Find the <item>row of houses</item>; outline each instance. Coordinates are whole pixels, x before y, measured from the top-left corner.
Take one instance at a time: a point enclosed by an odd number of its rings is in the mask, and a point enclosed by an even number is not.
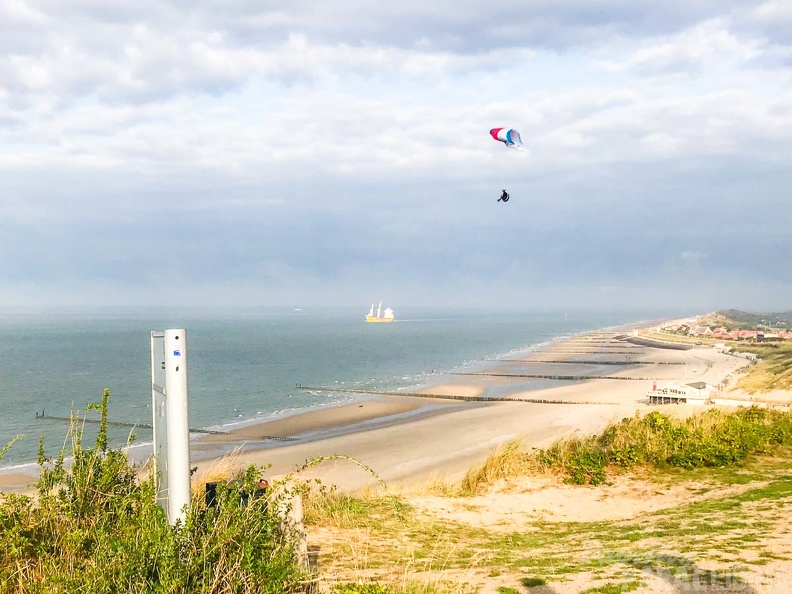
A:
[[[792,332],[782,331],[750,330],[729,330],[723,326],[715,328],[694,324],[688,325],[683,323],[665,326],[661,329],[664,331],[696,337],[701,337],[725,340],[732,340],[736,341],[745,340],[760,342],[769,341],[792,340]]]
[[[785,340],[792,339],[792,332],[770,332],[762,330],[737,330],[729,331],[724,326],[711,331],[710,336],[715,339],[734,340],[754,340],[758,342]]]

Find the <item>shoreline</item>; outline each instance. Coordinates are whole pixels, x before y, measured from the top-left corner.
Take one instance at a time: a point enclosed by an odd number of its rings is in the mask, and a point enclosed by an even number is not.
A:
[[[455,481],[504,442],[519,438],[534,447],[546,447],[559,438],[574,432],[592,433],[602,430],[609,423],[646,408],[645,395],[654,382],[681,383],[686,379],[688,366],[693,368],[687,381],[699,380],[715,384],[744,363],[710,349],[673,350],[631,345],[630,355],[614,354],[629,344],[615,338],[634,328],[654,325],[644,322],[567,336],[526,350],[518,358],[489,362],[483,375],[453,376],[453,383],[446,374],[441,382],[415,390],[426,394],[427,398],[388,396],[388,400],[419,402],[406,416],[392,422],[381,416],[383,423],[372,427],[352,424],[350,431],[340,435],[317,435],[315,439],[262,450],[243,451],[234,455],[234,464],[241,468],[251,465],[268,466],[267,476],[277,478],[304,467],[307,461],[336,456],[341,458],[321,461],[299,471],[304,478],[316,478],[349,491],[375,486],[381,479],[391,484],[407,485],[437,477]],[[598,374],[614,378],[567,381],[547,387],[531,386],[538,380],[508,377],[515,368],[530,368],[534,361],[546,367],[554,364],[548,358],[560,363],[558,367],[597,367],[598,360],[619,359],[631,365],[612,365]],[[463,397],[499,392],[517,401],[466,402],[459,406],[437,405],[439,401],[431,396],[453,393]],[[304,426],[308,419],[299,414],[279,421],[284,430],[293,422]],[[197,481],[217,462],[215,458],[198,463]],[[583,355],[552,351],[554,347],[575,347],[592,352]],[[364,471],[350,457],[376,471],[376,478]],[[435,414],[421,415],[421,411],[433,404]],[[609,344],[584,345],[583,341],[595,339]],[[270,424],[265,422],[256,431],[263,435]],[[321,410],[315,413],[316,421],[328,413]],[[530,400],[553,400],[548,404],[536,404]],[[385,398],[373,394],[369,404]],[[205,436],[198,441],[216,440],[215,436]],[[648,376],[655,379],[630,379]],[[574,404],[583,400],[588,404]]]
[[[426,398],[376,395],[361,401],[317,409],[232,429],[227,435],[205,435],[191,440],[191,465],[197,467],[196,482],[219,460],[241,447],[233,456],[238,467],[271,465],[267,476],[284,475],[316,457],[338,455],[356,459],[375,470],[386,481],[423,480],[435,473],[452,479],[485,457],[500,444],[521,436],[532,446],[543,447],[572,431],[598,431],[610,421],[634,414],[653,380],[628,379],[653,374],[657,381],[680,381],[678,365],[666,365],[670,360],[696,365],[698,350],[661,352],[651,347],[635,347],[629,355],[615,354],[628,343],[613,338],[635,328],[654,325],[646,321],[567,336],[522,351],[521,357],[487,362],[485,375],[438,374],[440,382],[414,390],[426,394]],[[612,365],[598,375],[623,376],[616,379],[592,379],[562,382],[544,387],[536,380],[511,377],[505,374],[540,363],[546,368],[557,362],[574,363],[557,367],[596,367],[598,361],[641,357],[656,360],[656,364],[631,361],[632,365]],[[318,465],[307,473],[338,484],[340,488],[353,490],[378,482],[355,465],[336,460]],[[455,402],[431,397],[437,395],[479,396],[485,394],[509,396],[518,400],[553,399],[553,405],[522,402]],[[0,474],[0,491],[18,491],[36,481],[34,476],[14,472]],[[733,357],[708,366],[696,379],[720,373],[724,376],[734,372]],[[572,347],[591,353],[577,354],[558,351]],[[571,404],[580,400],[597,404]]]

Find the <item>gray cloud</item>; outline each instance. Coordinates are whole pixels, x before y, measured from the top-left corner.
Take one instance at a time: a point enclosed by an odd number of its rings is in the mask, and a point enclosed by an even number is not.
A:
[[[58,90],[68,97],[88,93],[110,100],[146,101],[190,90],[217,94],[243,84],[252,73],[278,77],[313,76],[328,63],[348,62],[351,68],[366,68],[370,73],[408,61],[426,61],[422,56],[434,56],[440,67],[454,68],[454,55],[495,54],[495,60],[480,61],[480,68],[497,68],[499,51],[534,48],[564,51],[588,45],[602,45],[602,40],[672,34],[724,13],[724,2],[661,2],[637,5],[625,0],[592,3],[544,1],[520,4],[504,0],[464,5],[448,1],[429,4],[414,1],[391,4],[376,4],[354,0],[318,3],[301,0],[284,7],[279,3],[235,2],[116,2],[112,3],[33,1],[16,0],[5,5],[0,25],[0,50],[6,57],[0,64],[0,79],[17,94],[35,93],[43,89]],[[754,21],[758,23],[770,18],[758,7]]]
[[[281,5],[252,2],[14,2],[0,5],[0,278],[0,304],[22,301],[155,301],[180,287],[195,301],[282,303],[303,300],[347,302],[372,289],[419,301],[453,293],[460,304],[493,299],[516,305],[532,301],[572,302],[583,294],[613,304],[615,286],[631,299],[704,303],[749,283],[745,298],[759,304],[766,290],[792,286],[788,235],[792,105],[788,81],[789,48],[774,24],[786,17],[768,4],[581,2],[402,3],[376,7],[358,0]],[[529,151],[512,152],[490,140],[486,131],[497,125],[517,126]],[[508,206],[494,202],[504,186],[514,197]]]

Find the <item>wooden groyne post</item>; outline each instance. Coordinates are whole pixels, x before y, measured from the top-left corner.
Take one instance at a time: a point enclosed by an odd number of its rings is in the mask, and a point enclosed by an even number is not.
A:
[[[74,419],[80,422],[91,423],[101,423],[100,419],[92,419],[80,417],[69,417],[44,415],[43,410],[41,414],[36,411],[36,418],[40,420],[52,420],[70,422]],[[151,424],[114,421],[107,421],[107,426],[154,429]],[[189,432],[194,433],[198,433],[222,435],[227,435],[229,432],[216,430],[189,428]]]
[[[295,388],[310,391],[339,392],[405,397],[415,397],[429,399],[436,399],[455,400],[469,402],[518,402],[540,404],[567,404],[590,405],[620,405],[616,402],[594,401],[579,401],[506,397],[467,396],[448,394],[432,394],[408,392],[384,391],[320,386],[310,386],[297,384]]]

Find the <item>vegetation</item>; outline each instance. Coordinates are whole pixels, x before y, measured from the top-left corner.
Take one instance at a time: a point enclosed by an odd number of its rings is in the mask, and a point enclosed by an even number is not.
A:
[[[184,524],[169,525],[162,509],[155,503],[154,478],[139,479],[137,470],[130,465],[123,451],[108,448],[106,427],[109,393],[106,389],[101,404],[91,406],[99,409],[103,419],[93,448],[84,448],[81,421],[75,417],[69,432],[70,452],[60,451],[55,459],[46,458],[41,441],[39,461],[42,469],[35,497],[10,493],[0,498],[0,532],[4,546],[0,548],[0,592],[66,593],[81,592],[101,593],[164,592],[171,593],[273,593],[305,591],[303,571],[294,562],[292,537],[279,529],[277,499],[252,499],[242,506],[239,491],[221,488],[217,506],[207,508],[199,498],[194,499]],[[245,475],[246,487],[252,488],[258,469],[250,468]]]
[[[324,531],[318,565],[342,582],[334,592],[354,594],[429,593],[478,591],[476,584],[487,583],[487,590],[505,593],[554,592],[553,583],[576,579],[581,593],[651,591],[663,580],[682,591],[704,590],[750,591],[747,574],[768,575],[768,565],[789,562],[775,544],[777,535],[786,530],[786,518],[777,512],[792,503],[792,462],[788,445],[792,434],[791,415],[749,408],[735,413],[706,413],[690,423],[675,421],[657,413],[616,423],[600,435],[579,439],[587,445],[575,448],[568,439],[544,451],[527,452],[515,442],[494,452],[488,464],[472,472],[455,497],[444,496],[438,507],[468,510],[469,514],[434,516],[403,501],[398,518],[388,500],[373,493],[360,497],[323,492],[318,504],[329,512],[311,515],[311,533]],[[497,482],[499,494],[513,492],[516,474],[559,471],[571,480],[567,467],[573,460],[600,459],[600,455],[579,456],[595,446],[609,460],[608,479],[630,484],[626,474],[610,474],[617,468],[631,467],[661,490],[679,485],[692,499],[629,519],[605,521],[549,521],[540,516],[518,522],[512,512],[504,509],[502,525],[478,526],[474,518],[491,511],[490,488]],[[548,466],[541,458],[557,454],[558,466]],[[687,446],[673,449],[671,433]],[[583,476],[598,476],[598,467],[584,471]],[[430,496],[422,493],[412,505]],[[700,447],[704,456],[692,452]]]
[[[702,316],[699,320],[699,324],[713,328],[722,326],[729,330],[747,330],[768,329],[783,330],[787,328],[792,328],[792,311],[773,313],[753,313],[740,310],[731,309],[719,311]]]
[[[744,329],[748,330],[763,327],[786,328],[792,328],[792,311],[773,313],[753,313],[731,309],[729,310],[720,311],[715,314],[723,318],[725,326],[729,329]]]
[[[786,517],[777,513],[792,502],[792,469],[788,460],[761,467],[765,481],[749,482],[736,494],[701,500],[644,514],[629,520],[570,522],[535,520],[528,526],[490,530],[450,519],[441,522],[412,511],[403,523],[394,524],[388,517],[360,516],[354,529],[334,529],[335,539],[323,543],[319,566],[332,566],[333,574],[357,578],[337,587],[336,592],[347,594],[390,594],[410,592],[438,593],[478,591],[470,584],[484,576],[502,592],[526,592],[526,588],[549,586],[578,574],[586,575],[584,592],[612,592],[637,590],[646,584],[648,575],[670,582],[683,591],[707,591],[707,587],[732,587],[734,591],[750,591],[741,576],[751,569],[761,575],[768,563],[789,561],[766,547],[780,531],[786,531]],[[714,478],[723,486],[745,479],[738,474],[724,474]],[[705,561],[709,567],[700,567],[699,560]],[[718,568],[710,567],[715,560]]]
[[[752,353],[760,359],[759,363],[751,367],[750,372],[739,380],[736,387],[750,393],[775,390],[792,390],[792,341],[770,343],[740,343],[734,346],[741,351]]]
[[[792,340],[756,342],[752,340],[731,341],[700,336],[688,336],[689,327],[684,326],[674,332],[644,332],[643,336],[657,340],[694,344],[714,345],[721,343],[732,350],[755,355],[759,362],[748,368],[746,374],[739,379],[735,387],[751,394],[777,390],[792,390]],[[713,328],[723,326],[729,330],[767,328],[782,330],[792,328],[792,312],[761,314],[753,314],[736,310],[726,310],[703,316],[699,321],[701,325]]]
[[[12,447],[15,442],[22,438],[22,435],[17,435],[16,437],[0,449],[0,460],[3,460],[2,459],[9,449]]]
[[[792,417],[789,413],[751,407],[728,413],[715,409],[684,419],[676,419],[654,411],[643,417],[636,416],[611,425],[599,436],[574,437],[560,440],[547,449],[527,451],[515,441],[497,450],[480,466],[471,470],[465,478],[462,487],[465,493],[477,493],[490,486],[498,479],[541,470],[562,474],[568,483],[597,485],[606,481],[609,469],[628,469],[645,466],[660,469],[674,467],[689,469],[704,467],[719,467],[743,464],[749,456],[757,454],[772,454],[781,447],[792,446]]]
[[[552,583],[585,574],[585,593],[645,591],[649,577],[697,587],[745,586],[743,573],[785,559],[765,546],[785,521],[777,512],[792,503],[792,414],[750,407],[730,414],[713,410],[682,421],[654,412],[613,423],[602,434],[561,440],[545,450],[527,450],[515,441],[497,450],[481,467],[471,470],[460,489],[442,488],[444,500],[476,510],[472,494],[488,492],[492,485],[530,472],[557,474],[572,484],[601,484],[616,478],[620,469],[642,469],[657,482],[695,481],[697,493],[728,484],[733,487],[723,495],[651,512],[629,520],[560,522],[537,518],[522,526],[510,523],[494,530],[466,523],[454,516],[438,520],[388,492],[372,491],[356,496],[327,489],[318,482],[301,484],[306,521],[314,538],[322,538],[316,561],[324,576],[333,576],[329,591],[334,594],[438,594],[475,592],[482,575],[501,593],[553,591]],[[182,592],[311,592],[308,578],[293,561],[294,543],[278,528],[278,501],[271,496],[242,505],[238,490],[221,489],[217,507],[207,508],[197,493],[185,523],[172,528],[155,502],[153,479],[142,480],[121,451],[108,448],[104,423],[92,448],[83,447],[79,421],[70,430],[69,466],[64,450],[52,461],[41,451],[41,476],[35,497],[8,495],[0,497],[0,531],[5,545],[0,551],[0,592]],[[698,567],[701,558],[720,560],[719,569]],[[249,468],[243,480],[251,487],[259,469]],[[106,422],[109,392],[98,407]]]

